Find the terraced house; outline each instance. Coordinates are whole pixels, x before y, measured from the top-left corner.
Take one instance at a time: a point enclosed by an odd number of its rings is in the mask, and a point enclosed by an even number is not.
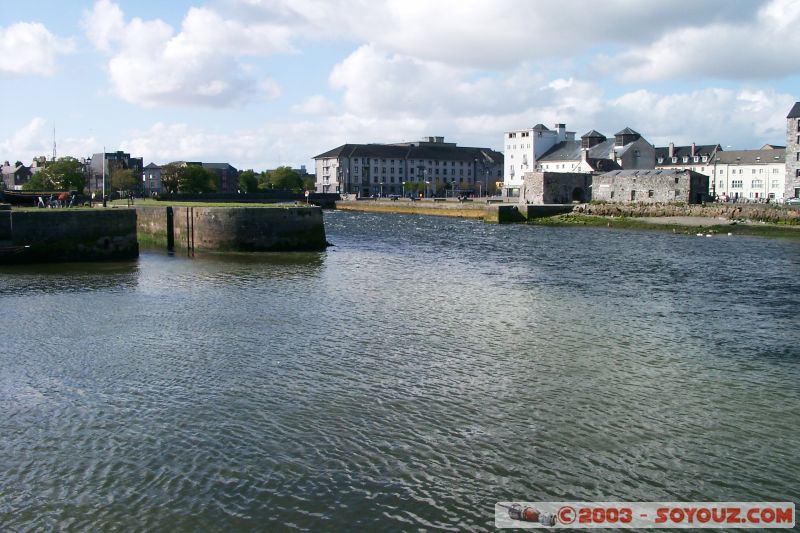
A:
[[[483,195],[494,190],[498,181],[502,179],[503,154],[488,148],[460,147],[455,143],[444,142],[444,137],[429,137],[421,141],[390,144],[345,144],[315,157],[316,177],[316,191],[371,196],[399,195],[414,190],[426,196],[465,194]]]

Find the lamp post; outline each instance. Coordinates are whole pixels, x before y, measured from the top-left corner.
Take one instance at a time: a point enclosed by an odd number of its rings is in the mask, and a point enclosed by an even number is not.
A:
[[[406,183],[404,180],[402,183],[402,195],[404,199],[405,197],[405,187]]]
[[[382,181],[380,184],[380,196],[382,199],[383,195],[383,187],[384,183]]]
[[[425,189],[426,197],[428,197],[428,189],[431,182],[428,180],[425,181],[426,187],[426,191]]]

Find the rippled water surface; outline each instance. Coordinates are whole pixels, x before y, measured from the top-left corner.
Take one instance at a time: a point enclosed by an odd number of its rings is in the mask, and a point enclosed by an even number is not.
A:
[[[213,257],[193,260],[149,251],[131,264],[1,268],[0,305],[4,322],[0,352],[0,530],[135,530],[152,531],[493,529],[494,503],[501,500],[800,501],[800,325],[800,245],[796,242],[739,237],[712,238],[602,229],[499,226],[455,219],[325,212],[329,240],[336,245],[324,253]]]

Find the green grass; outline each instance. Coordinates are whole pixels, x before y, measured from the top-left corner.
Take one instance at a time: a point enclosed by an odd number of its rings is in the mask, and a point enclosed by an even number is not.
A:
[[[781,224],[739,224],[735,223],[709,226],[697,226],[677,224],[656,224],[627,217],[615,217],[573,214],[565,214],[549,217],[530,219],[527,224],[564,227],[575,226],[605,227],[621,229],[651,230],[694,235],[698,233],[727,235],[727,234],[800,239],[800,227]]]
[[[217,207],[232,208],[236,207],[259,208],[284,208],[305,206],[305,202],[261,203],[229,202],[216,202],[160,201],[152,199],[136,199],[134,202],[134,207],[146,206],[147,207],[166,207],[170,206],[183,207]],[[102,203],[95,203],[94,208],[86,206],[75,206],[71,208],[46,209],[35,207],[13,207],[13,211],[49,211],[54,212],[80,210],[102,209]],[[108,202],[108,208],[127,208],[128,204],[127,200],[116,200]]]

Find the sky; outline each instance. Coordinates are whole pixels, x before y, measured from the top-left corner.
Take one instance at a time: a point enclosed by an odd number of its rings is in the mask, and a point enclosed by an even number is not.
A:
[[[800,8],[798,0],[434,0],[69,0],[0,0],[0,160],[30,162],[34,156],[52,156],[54,132],[58,156],[88,157],[95,152],[123,150],[158,165],[177,160],[228,162],[240,169],[264,170],[283,165],[313,167],[313,157],[345,143],[392,143],[439,136],[462,145],[503,149],[503,131],[563,123],[579,136],[593,128],[609,136],[629,126],[655,145],[720,143],[724,149],[756,149],[767,143],[785,145],[785,117],[800,94]]]

